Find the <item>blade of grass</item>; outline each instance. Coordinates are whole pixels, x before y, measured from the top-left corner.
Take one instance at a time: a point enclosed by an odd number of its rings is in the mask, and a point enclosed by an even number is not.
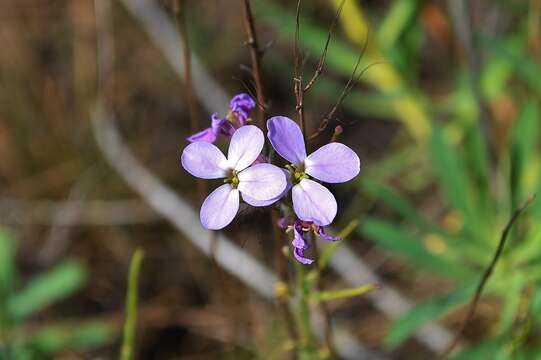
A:
[[[121,360],[131,360],[134,358],[135,338],[136,332],[138,297],[138,279],[144,255],[143,249],[137,249],[132,257],[129,270],[128,289],[126,299],[126,320],[124,325],[123,340],[121,352]]]
[[[78,290],[84,285],[87,275],[85,269],[78,263],[74,261],[67,261],[47,272],[36,277],[22,290],[12,296],[8,302],[7,311],[10,318],[14,321],[19,321],[35,312],[40,310],[72,294]]]

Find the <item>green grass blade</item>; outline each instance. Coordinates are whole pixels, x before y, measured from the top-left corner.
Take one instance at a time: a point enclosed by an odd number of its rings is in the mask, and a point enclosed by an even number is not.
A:
[[[11,319],[15,321],[21,320],[35,312],[40,310],[51,304],[64,298],[72,294],[81,288],[84,284],[86,280],[86,271],[80,264],[74,261],[68,261],[47,272],[36,277],[22,290],[12,296],[8,303],[8,313]]]
[[[453,278],[464,281],[470,277],[469,271],[459,264],[456,264],[440,256],[436,256],[426,249],[420,239],[403,229],[395,225],[382,220],[373,218],[369,218],[364,220],[359,229],[362,234],[388,250],[392,251],[405,258],[415,265],[427,270],[449,278]]]
[[[124,325],[123,340],[121,352],[121,360],[132,360],[134,356],[136,328],[137,317],[138,295],[138,280],[140,271],[142,264],[144,253],[142,249],[137,249],[132,257],[129,270],[128,289],[126,299],[126,320]]]
[[[379,285],[373,284],[367,284],[357,287],[344,289],[319,292],[314,293],[313,296],[317,301],[329,301],[361,296],[365,294],[370,291],[377,289]]]
[[[466,288],[462,288],[442,296],[430,300],[415,306],[407,313],[399,319],[395,321],[385,338],[386,345],[393,347],[397,346],[413,334],[418,327],[429,321],[443,316],[459,304],[467,301],[473,291],[473,286]]]
[[[397,42],[407,27],[415,18],[415,16],[419,7],[419,0],[399,0],[393,2],[391,7],[381,24],[378,30],[378,34],[377,35],[379,43],[386,49],[391,49]]]

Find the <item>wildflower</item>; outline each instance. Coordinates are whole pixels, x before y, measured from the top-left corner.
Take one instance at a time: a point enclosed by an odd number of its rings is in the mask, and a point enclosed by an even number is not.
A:
[[[233,97],[230,102],[230,110],[225,118],[220,118],[217,113],[212,114],[211,119],[211,127],[203,130],[187,138],[188,141],[192,142],[203,141],[213,143],[217,140],[218,135],[223,135],[230,138],[236,130],[242,126],[246,125],[250,119],[249,118],[250,113],[256,105],[255,101],[247,94],[241,93]]]
[[[304,252],[310,247],[308,242],[305,239],[305,234],[312,232],[327,241],[337,241],[342,239],[337,236],[333,236],[326,234],[324,227],[308,221],[302,221],[298,219],[294,220],[285,218],[281,218],[278,222],[278,226],[287,230],[286,231],[294,230],[294,237],[292,243],[294,257],[301,263],[305,265],[309,265],[313,263],[313,260],[306,257]]]
[[[229,224],[238,212],[240,200],[240,195],[248,204],[251,200],[258,201],[267,201],[275,198],[283,192],[287,185],[286,177],[282,169],[270,164],[263,163],[252,165],[260,154],[264,143],[264,136],[261,130],[252,125],[247,125],[238,129],[233,135],[229,146],[227,159],[215,145],[202,141],[189,144],[183,151],[181,159],[182,165],[190,174],[203,179],[214,179],[225,178],[225,183],[213,191],[204,201],[200,211],[201,222],[205,228],[215,230],[221,229]]]
[[[291,163],[285,167],[291,172],[292,190],[292,199],[294,211],[300,220],[310,222],[320,226],[326,226],[332,222],[337,212],[337,203],[331,192],[325,187],[311,178],[330,183],[340,183],[348,181],[357,176],[360,170],[360,160],[353,150],[343,144],[335,142],[323,146],[311,154],[307,156],[306,149],[301,129],[294,121],[286,117],[277,116],[269,119],[267,123],[268,137],[273,147],[279,155]]]

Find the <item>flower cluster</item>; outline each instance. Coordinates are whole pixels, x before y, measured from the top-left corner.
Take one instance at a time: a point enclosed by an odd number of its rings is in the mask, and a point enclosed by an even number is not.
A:
[[[247,204],[258,207],[271,205],[279,200],[287,204],[290,199],[296,219],[283,218],[279,225],[283,228],[294,232],[293,246],[295,259],[304,264],[310,264],[314,261],[304,255],[309,246],[304,234],[312,232],[326,240],[333,241],[340,239],[326,234],[325,227],[332,223],[337,213],[337,202],[331,192],[320,183],[341,183],[353,179],[360,172],[360,160],[353,150],[341,143],[333,142],[325,145],[308,155],[301,129],[293,120],[282,116],[271,117],[267,122],[267,136],[273,148],[288,163],[283,169],[269,163],[261,153],[264,146],[264,134],[257,126],[248,125],[250,112],[255,106],[255,102],[247,94],[239,94],[231,99],[229,112],[225,119],[219,119],[216,113],[212,115],[212,126],[188,139],[191,143],[184,149],[181,159],[182,166],[194,176],[205,179],[223,179],[224,183],[211,193],[204,201],[200,213],[201,222],[205,228],[215,230],[221,229],[231,223],[238,211],[241,198]],[[213,144],[220,133],[231,138],[227,157]]]

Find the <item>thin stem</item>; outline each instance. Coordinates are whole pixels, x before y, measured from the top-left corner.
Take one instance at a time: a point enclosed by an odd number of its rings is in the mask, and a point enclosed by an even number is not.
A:
[[[333,359],[337,358],[337,354],[336,349],[334,342],[334,337],[332,323],[329,309],[325,301],[319,301],[318,305],[323,316],[324,322],[324,335],[326,347],[327,347],[330,354]],[[312,237],[313,253],[317,264],[319,267],[319,251],[317,241]],[[321,270],[318,274],[316,284],[316,290],[321,293],[324,289],[321,279]]]
[[[307,276],[308,272],[305,266],[295,261],[297,280],[298,309],[297,313],[300,332],[299,353],[301,359],[309,358],[309,356],[315,352],[315,338],[312,332],[311,314],[309,301],[310,289],[310,285]]]
[[[261,60],[263,53],[262,49],[259,46],[254,20],[250,4],[250,0],[241,0],[242,4],[243,22],[247,36],[247,40],[246,44],[249,46],[252,66],[252,75],[254,79],[256,87],[256,93],[258,105],[258,123],[261,129],[265,129],[265,124],[266,108],[267,104],[264,89],[264,84],[262,75]]]
[[[139,248],[135,252],[130,263],[128,283],[128,289],[126,299],[126,320],[124,326],[122,350],[121,351],[121,360],[130,360],[134,358],[135,338],[136,334],[137,318],[138,296],[138,283],[139,275],[144,255],[143,250]]]
[[[193,89],[191,57],[191,51],[185,16],[185,4],[184,0],[175,0],[173,4],[173,10],[175,15],[177,27],[181,38],[181,46],[183,57],[184,89],[189,110],[190,130],[192,134],[196,133],[199,129],[199,122],[200,114],[198,104]],[[205,198],[208,192],[207,183],[201,179],[197,179],[197,192],[201,201]]]
[[[447,348],[440,357],[442,359],[447,359],[457,345],[467,325],[472,319],[474,315],[483,290],[497,263],[504,249],[508,235],[517,219],[535,199],[535,195],[530,198],[521,206],[514,211],[503,231],[495,253],[491,261],[485,270],[478,285],[474,296],[469,306],[468,312],[454,338]]]

